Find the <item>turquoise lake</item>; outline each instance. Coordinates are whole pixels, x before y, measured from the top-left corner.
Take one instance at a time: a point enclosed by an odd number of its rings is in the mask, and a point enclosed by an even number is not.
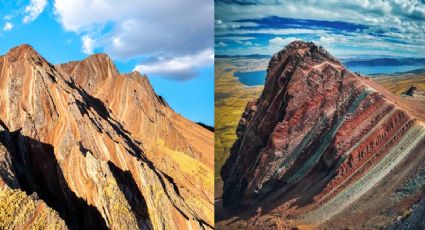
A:
[[[425,68],[425,66],[419,66],[364,66],[347,67],[353,72],[358,72],[363,75],[378,74],[382,73],[386,74],[409,71],[422,68]],[[238,78],[241,83],[248,86],[264,85],[265,81],[266,74],[266,70],[259,70],[261,71],[241,72],[234,72],[234,76]]]

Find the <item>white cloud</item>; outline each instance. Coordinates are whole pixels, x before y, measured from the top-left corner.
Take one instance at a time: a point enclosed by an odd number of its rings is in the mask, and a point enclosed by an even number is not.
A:
[[[302,39],[295,37],[288,37],[284,38],[278,37],[277,37],[270,39],[268,42],[268,46],[264,47],[253,47],[252,49],[258,50],[255,52],[262,54],[273,54],[281,50],[287,45],[293,41],[300,40]]]
[[[242,27],[254,27],[258,26],[258,24],[253,22],[227,22],[225,23],[221,20],[215,20],[215,28],[216,30],[231,29],[236,29]]]
[[[222,40],[239,41],[244,41],[251,40],[255,39],[255,37],[241,36],[220,36],[222,37],[217,37],[214,39],[218,40]]]
[[[47,0],[30,0],[30,4],[25,8],[25,16],[23,19],[23,23],[29,23],[33,21],[43,12],[47,5]]]
[[[284,38],[278,37],[276,37],[269,40],[269,46],[274,47],[280,48],[281,49],[291,42],[296,40],[300,40],[300,39],[293,37]]]
[[[221,36],[232,34],[244,35],[249,34],[263,34],[282,35],[303,34],[312,34],[321,33],[325,33],[328,31],[321,29],[303,29],[293,28],[290,28],[286,29],[244,29],[228,30],[224,30],[216,32],[216,35]]]
[[[239,5],[235,3],[219,2],[216,5],[216,14],[218,19],[225,23],[242,19],[261,18],[272,16],[283,16],[289,18],[314,19],[346,21],[361,23],[378,24],[389,24],[388,18],[395,17],[402,19],[411,19],[402,21],[420,21],[425,19],[425,4],[419,0],[399,1],[401,0],[383,0],[369,1],[359,0],[345,1],[325,0],[321,1],[313,0],[278,0],[274,1],[264,0],[257,0],[256,4],[248,5]]]
[[[262,34],[273,35],[281,38],[290,36],[312,41],[342,56],[368,54],[410,56],[422,56],[425,52],[425,2],[421,0],[410,0],[406,1],[394,0],[378,0],[374,1],[360,0],[345,1],[325,0],[320,1],[314,0],[258,0],[253,4],[240,4],[223,0],[216,0],[216,20],[221,22],[221,26],[215,31],[219,36],[220,41],[227,41],[223,38],[239,35]],[[318,27],[313,27],[314,23],[306,28],[306,24],[294,22],[295,26],[301,26],[297,28],[267,28],[267,26],[246,28],[236,28],[226,27],[222,25],[231,25],[242,20],[264,19],[269,17],[280,17],[297,19],[301,22],[305,19],[344,22],[364,26],[354,31],[344,31],[344,26],[335,28],[323,29],[322,24],[318,23]],[[255,47],[250,47],[246,49],[236,47],[225,51],[228,53],[232,52],[241,53],[249,52],[254,53],[273,53],[272,45],[276,42],[285,42],[276,39],[261,47],[262,49]],[[251,42],[256,42],[253,38]]]
[[[54,0],[55,14],[65,30],[75,32],[79,34],[90,34],[92,38],[96,40],[96,46],[115,58],[125,60],[137,57],[145,57],[171,59],[184,56],[193,56],[206,49],[213,49],[214,43],[214,2],[209,0],[163,0],[159,1],[141,0],[127,0],[123,3],[118,3],[114,0]]]
[[[225,47],[228,45],[226,43],[222,42],[218,42],[216,45],[216,47]]]
[[[167,59],[163,58],[156,60],[144,64],[136,65],[135,70],[140,72],[144,74],[153,74],[166,77],[171,79],[178,80],[187,80],[192,78],[197,75],[197,70],[200,68],[212,65],[214,60],[214,53],[212,49],[206,49],[195,55],[189,55]]]
[[[6,22],[3,27],[3,30],[6,31],[10,31],[14,26],[12,23],[8,22]]]
[[[82,38],[83,47],[82,48],[82,52],[89,55],[93,54],[95,46],[95,40],[93,39],[88,35],[84,35]]]

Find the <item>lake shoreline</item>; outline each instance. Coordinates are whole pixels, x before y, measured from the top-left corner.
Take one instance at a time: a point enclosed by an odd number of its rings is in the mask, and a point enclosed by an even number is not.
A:
[[[359,73],[363,75],[374,77],[374,75],[393,74],[400,74],[411,71],[419,69],[425,68],[425,65],[417,65],[413,66],[357,66],[347,67],[350,71]],[[233,73],[233,76],[239,80],[244,86],[251,87],[262,85],[264,85],[267,73],[266,70],[256,70],[254,71],[238,71]]]

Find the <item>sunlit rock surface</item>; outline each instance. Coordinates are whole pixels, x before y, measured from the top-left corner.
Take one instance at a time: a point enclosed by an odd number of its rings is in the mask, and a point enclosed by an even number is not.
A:
[[[34,223],[43,228],[66,229],[207,229],[213,227],[213,163],[213,133],[175,113],[160,96],[155,94],[147,78],[137,73],[120,75],[110,59],[104,54],[93,55],[82,61],[53,66],[44,59],[30,46],[22,45],[11,50],[5,55],[0,57],[0,119],[1,123],[0,166],[0,197],[9,197],[0,201],[0,215],[2,227],[9,229],[21,229]],[[10,215],[20,217],[11,222]],[[26,208],[16,209],[17,205]]]
[[[262,94],[258,100],[248,103],[236,131],[238,138],[232,148],[231,153],[221,172],[224,183],[223,192],[223,206],[246,220],[250,216],[256,216],[257,229],[269,227],[276,219],[294,226],[312,228],[341,229],[347,227],[356,229],[381,228],[389,226],[410,209],[422,197],[425,186],[424,172],[425,168],[425,127],[424,122],[425,110],[423,105],[405,101],[401,98],[392,94],[369,78],[350,72],[337,60],[322,48],[312,43],[298,41],[290,44],[284,49],[272,57],[268,66],[266,82]]]

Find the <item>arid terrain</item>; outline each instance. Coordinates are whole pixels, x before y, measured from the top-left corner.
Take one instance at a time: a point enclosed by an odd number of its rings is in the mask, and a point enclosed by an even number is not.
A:
[[[174,112],[163,98],[155,93],[147,77],[136,72],[120,74],[109,57],[104,54],[93,55],[83,60],[53,66],[28,45],[21,45],[0,56],[0,229],[212,229],[214,224],[213,186],[213,133]]]
[[[215,61],[215,114],[216,120],[215,129],[217,130],[215,140],[215,173],[216,177],[219,177],[219,172],[224,162],[228,156],[230,148],[236,139],[235,131],[241,115],[248,101],[256,99],[260,94],[263,87],[248,87],[243,85],[232,74],[240,69],[246,71],[248,66],[254,66],[259,69],[266,68],[265,62],[252,60],[233,60],[229,58],[217,58]]]
[[[349,72],[341,63],[321,48],[309,43],[293,44],[274,56],[269,63],[266,87],[243,87],[231,73],[237,69],[230,60],[216,61],[216,97],[220,99],[216,104],[216,126],[218,137],[216,141],[216,171],[232,152],[221,172],[224,182],[225,196],[221,197],[223,185],[216,177],[216,217],[219,223],[215,226],[219,229],[247,228],[252,229],[283,229],[295,227],[303,229],[317,228],[328,229],[377,229],[389,227],[396,229],[416,229],[425,225],[420,217],[423,205],[425,142],[424,120],[425,104],[422,98],[425,74],[420,71],[412,73],[366,77]]]

